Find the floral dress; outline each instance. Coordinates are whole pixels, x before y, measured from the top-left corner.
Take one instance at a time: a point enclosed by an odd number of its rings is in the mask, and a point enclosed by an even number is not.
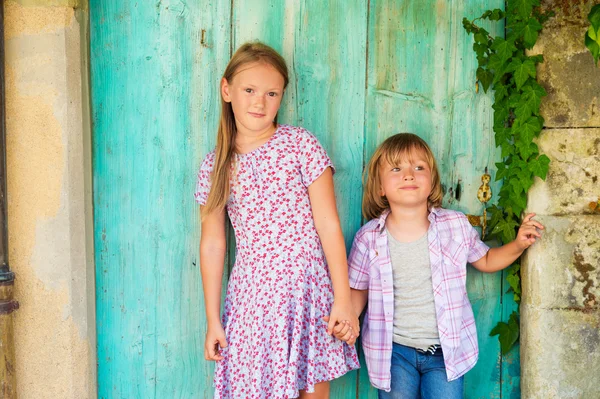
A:
[[[224,308],[223,320],[228,346],[220,351],[224,359],[217,362],[214,382],[216,398],[296,398],[302,389],[313,393],[315,384],[334,379],[359,366],[355,349],[327,334],[323,316],[329,315],[333,301],[332,284],[320,240],[314,225],[307,187],[329,167],[333,168],[331,161],[315,137],[305,129],[280,124],[272,137],[264,144],[248,154],[236,154],[231,181],[231,192],[227,204],[227,211],[235,232],[236,244],[236,260],[230,276]],[[199,171],[195,198],[198,203],[205,204],[210,190],[210,176],[216,155],[212,152],[206,156]]]

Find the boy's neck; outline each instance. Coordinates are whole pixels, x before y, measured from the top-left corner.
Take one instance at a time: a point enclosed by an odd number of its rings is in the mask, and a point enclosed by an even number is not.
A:
[[[416,240],[423,236],[428,230],[430,223],[428,218],[429,212],[427,206],[415,208],[399,207],[391,205],[389,214],[386,220],[386,227],[392,236],[397,240],[401,242],[411,242]]]

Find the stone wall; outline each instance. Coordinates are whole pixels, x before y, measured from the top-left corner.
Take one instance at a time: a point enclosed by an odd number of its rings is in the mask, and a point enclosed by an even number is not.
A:
[[[521,308],[521,326],[522,398],[600,398],[600,213],[592,211],[587,205],[600,197],[600,67],[595,67],[593,58],[584,45],[584,35],[588,27],[587,15],[595,1],[544,1],[543,8],[556,10],[556,16],[547,23],[532,53],[542,53],[546,61],[538,67],[539,79],[549,94],[542,102],[542,115],[547,122],[538,142],[541,151],[551,159],[549,174],[545,182],[538,179],[529,192],[529,210],[538,213],[537,217],[546,227],[542,240],[532,247],[525,257],[522,271],[523,293]]]
[[[4,6],[6,93],[8,217],[10,266],[15,273],[15,299],[20,302],[20,309],[14,313],[17,392],[19,398],[65,398],[80,399],[96,397],[95,364],[94,281],[91,210],[91,176],[90,137],[87,91],[87,12],[71,0],[6,0]]]

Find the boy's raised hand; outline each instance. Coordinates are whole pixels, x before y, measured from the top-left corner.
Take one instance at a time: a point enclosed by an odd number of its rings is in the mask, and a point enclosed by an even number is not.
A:
[[[518,231],[515,241],[520,250],[524,250],[528,248],[536,242],[537,238],[541,238],[541,232],[538,230],[543,230],[544,226],[532,218],[537,214],[533,213],[530,213],[525,216],[521,225]]]

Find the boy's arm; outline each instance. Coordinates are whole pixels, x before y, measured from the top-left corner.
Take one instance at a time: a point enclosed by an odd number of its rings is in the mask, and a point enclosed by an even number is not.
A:
[[[367,303],[368,297],[368,290],[361,290],[351,289],[351,299],[354,311],[358,315],[360,315],[364,309]]]
[[[530,246],[535,242],[537,238],[541,238],[541,234],[537,229],[543,230],[544,226],[532,219],[536,214],[530,213],[524,218],[521,226],[518,231],[516,239],[505,245],[497,248],[493,248],[488,251],[485,256],[472,263],[475,268],[481,271],[490,273],[502,270],[510,265]]]

